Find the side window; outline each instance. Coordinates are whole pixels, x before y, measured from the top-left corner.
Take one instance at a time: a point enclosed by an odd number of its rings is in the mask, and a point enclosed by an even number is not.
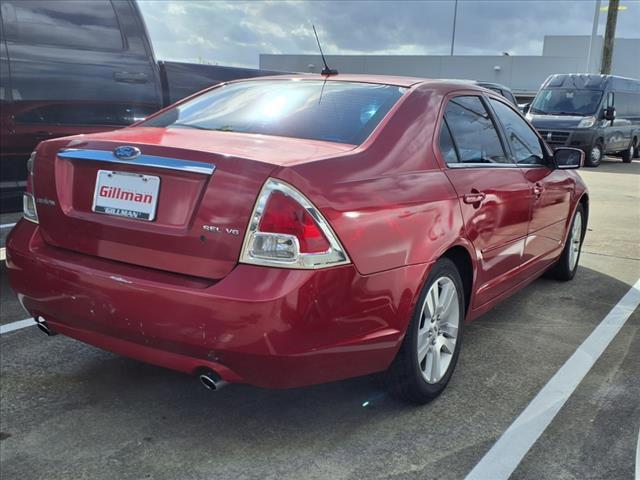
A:
[[[440,133],[439,145],[442,156],[444,160],[447,164],[456,163],[458,162],[458,157],[449,128],[445,120],[443,120]]]
[[[489,99],[490,103],[496,114],[503,126],[509,143],[513,152],[516,163],[527,165],[544,164],[545,161],[541,144],[539,138],[524,120],[514,111],[510,107],[499,101],[494,99]]]
[[[3,4],[3,19],[6,23],[6,31],[7,40],[23,43],[96,50],[123,50],[122,36],[114,8],[109,0],[93,0],[89,2],[80,2],[73,0],[59,0],[46,2],[38,0],[5,0]]]
[[[607,107],[614,107],[614,92],[609,92],[607,95]]]
[[[129,125],[136,121],[141,120],[158,109],[154,106],[137,104],[129,106],[106,102],[76,102],[72,103],[51,103],[41,104],[35,103],[32,108],[22,110],[14,116],[15,124],[79,125]]]
[[[507,158],[492,120],[480,98],[476,96],[463,96],[450,99],[445,112],[445,118],[456,146],[460,163],[477,164],[500,164],[511,163]]]
[[[631,112],[631,102],[632,100],[631,95],[624,92],[619,92],[615,95],[617,96],[618,104],[616,108],[616,114],[617,118],[623,118],[627,117],[629,112]]]
[[[624,118],[633,120],[640,119],[640,92],[618,92],[615,94],[617,98],[616,114],[617,118]]]
[[[507,98],[513,105],[517,105],[517,102],[513,94],[509,91],[505,91],[504,94],[505,98]]]

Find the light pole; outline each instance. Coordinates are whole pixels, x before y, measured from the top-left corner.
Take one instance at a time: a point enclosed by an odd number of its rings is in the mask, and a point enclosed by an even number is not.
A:
[[[591,73],[592,54],[594,47],[594,42],[597,35],[598,26],[599,20],[599,16],[601,5],[601,0],[597,0],[596,2],[591,36],[588,49],[586,73]]]
[[[458,4],[458,0],[455,0],[454,7],[454,13],[453,22],[452,33],[451,44],[450,55],[453,56],[454,54],[455,35],[456,31],[457,12]]]

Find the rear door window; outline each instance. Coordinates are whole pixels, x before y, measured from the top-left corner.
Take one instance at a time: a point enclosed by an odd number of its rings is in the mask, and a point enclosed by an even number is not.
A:
[[[512,164],[505,152],[492,119],[480,98],[476,96],[460,96],[452,99],[448,102],[445,113],[445,118],[456,146],[461,164]]]
[[[542,147],[539,139],[532,129],[515,111],[504,103],[494,99],[490,99],[489,101],[504,129],[516,163],[524,165],[543,165],[545,162]]]
[[[21,43],[95,50],[123,50],[124,44],[117,17],[112,4],[107,0],[92,0],[88,2],[68,0],[43,1],[39,0],[3,0],[2,13],[8,40]]]
[[[439,141],[439,145],[441,154],[444,160],[447,164],[458,163],[458,157],[449,128],[445,119],[442,123]]]

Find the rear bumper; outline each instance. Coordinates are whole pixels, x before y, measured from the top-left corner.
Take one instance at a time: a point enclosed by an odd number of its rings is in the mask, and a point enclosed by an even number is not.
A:
[[[399,347],[418,291],[430,265],[416,265],[365,276],[360,275],[353,265],[317,271],[276,269],[240,264],[223,279],[215,283],[88,256],[48,246],[42,239],[37,225],[22,220],[13,230],[7,242],[7,265],[10,284],[31,314],[45,318],[53,330],[104,349],[150,363],[192,374],[204,368],[212,369],[225,380],[273,388],[287,388],[336,380],[381,371],[388,367]]]

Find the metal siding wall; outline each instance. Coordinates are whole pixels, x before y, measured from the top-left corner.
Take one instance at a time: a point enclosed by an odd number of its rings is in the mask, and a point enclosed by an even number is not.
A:
[[[341,72],[416,76],[430,78],[454,78],[493,81],[507,85],[517,92],[535,92],[546,77],[554,73],[577,73],[586,71],[586,56],[589,36],[546,36],[542,56],[484,56],[374,55],[328,55],[327,59],[330,65]],[[617,39],[613,62],[613,74],[640,79],[640,39]],[[315,65],[314,73],[322,69],[322,61],[319,55],[294,55],[260,54],[260,68],[272,70],[309,72],[308,64]],[[595,72],[600,61],[602,38],[597,38],[595,44],[595,53],[592,68]],[[494,66],[500,66],[499,70],[495,71]]]

